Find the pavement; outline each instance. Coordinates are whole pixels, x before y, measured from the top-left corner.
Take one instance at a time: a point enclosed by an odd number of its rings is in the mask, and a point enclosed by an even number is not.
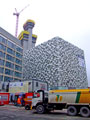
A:
[[[76,116],[69,116],[67,115],[67,111],[65,110],[58,110],[60,111],[56,110],[51,112],[47,114],[37,114],[35,110],[25,110],[25,108],[23,107],[19,107],[11,105],[6,105],[4,106],[0,106],[0,120],[90,120],[90,117],[88,118],[81,117],[80,115]]]

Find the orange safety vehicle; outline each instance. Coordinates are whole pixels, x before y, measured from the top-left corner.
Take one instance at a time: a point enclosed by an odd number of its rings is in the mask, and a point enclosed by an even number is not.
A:
[[[24,106],[25,106],[25,109],[28,110],[32,109],[32,100],[33,96],[37,98],[39,96],[41,96],[37,93],[32,92],[26,93],[20,92],[22,93],[15,93],[15,96],[14,103],[17,107],[17,105]],[[20,102],[20,100],[21,100],[21,101]]]
[[[24,93],[20,92],[22,93],[15,93],[15,95],[14,104],[17,105],[25,106],[25,109],[28,110],[30,109],[32,102],[32,100],[33,92],[29,93]],[[21,100],[21,101],[20,102],[20,100]],[[29,107],[28,108],[28,106],[29,106]]]

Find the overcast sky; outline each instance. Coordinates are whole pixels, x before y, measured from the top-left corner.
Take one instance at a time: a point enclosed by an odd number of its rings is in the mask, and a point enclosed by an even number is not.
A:
[[[46,41],[56,36],[58,36],[71,43],[75,45],[84,50],[87,72],[89,87],[90,85],[90,0],[2,0],[0,3],[0,26],[9,32],[13,35],[15,35],[16,16],[13,16],[13,12],[15,12],[15,7],[19,13],[23,8],[29,4],[30,6],[26,8],[23,12],[22,11],[19,18],[19,22],[18,35],[23,29],[23,25],[26,21],[27,19],[31,19],[35,21],[35,26],[33,29],[33,33],[37,35],[38,35],[37,44],[37,45]]]

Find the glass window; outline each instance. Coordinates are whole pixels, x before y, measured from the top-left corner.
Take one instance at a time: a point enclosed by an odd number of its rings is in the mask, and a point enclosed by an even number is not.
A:
[[[38,82],[36,82],[36,87],[38,87]]]
[[[22,55],[21,54],[16,52],[16,57],[20,58],[21,59],[22,59]]]
[[[16,81],[20,81],[20,79],[15,78],[14,80]]]
[[[15,69],[19,71],[22,71],[22,67],[21,67],[17,65],[15,65]]]
[[[2,37],[0,35],[0,42],[2,42]]]
[[[4,72],[4,68],[0,67],[0,73],[3,73]]]
[[[6,59],[7,59],[14,62],[14,57],[11,56],[7,54]]]
[[[16,45],[16,50],[21,53],[23,53],[23,49],[17,46]]]
[[[3,75],[0,75],[0,81],[3,81]]]
[[[15,44],[11,43],[13,42],[8,41],[8,46],[14,49],[15,49]]]
[[[5,58],[5,52],[4,54],[1,50],[0,52],[0,57]]]
[[[14,69],[14,64],[11,63],[7,61],[6,63],[6,67],[8,67]]]
[[[32,37],[32,43],[36,43],[36,38]]]
[[[7,47],[7,52],[13,55],[15,55],[15,53],[12,49],[8,48]]]
[[[13,79],[14,78],[10,77],[5,76],[4,79],[4,81],[12,81]]]
[[[1,95],[0,98],[0,100],[5,101],[9,100],[8,99],[8,95]]]
[[[2,42],[5,44],[7,44],[7,40],[4,38],[2,38]]]
[[[18,59],[16,59],[16,63],[22,65],[22,61]]]
[[[5,69],[5,74],[12,75],[13,75],[13,71],[8,69]]]
[[[0,65],[4,65],[4,63],[5,61],[1,59],[0,60]]]
[[[0,49],[6,51],[6,47],[0,43]]]
[[[18,72],[15,72],[15,76],[17,77],[21,77],[22,74]]]
[[[7,40],[1,36],[0,37],[0,42],[1,42],[5,44],[7,44]]]

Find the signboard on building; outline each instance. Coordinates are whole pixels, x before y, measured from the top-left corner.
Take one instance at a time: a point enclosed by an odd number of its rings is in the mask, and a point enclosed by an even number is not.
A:
[[[13,82],[9,84],[9,92],[11,93],[24,92],[26,92],[24,93],[28,92],[28,82]]]

